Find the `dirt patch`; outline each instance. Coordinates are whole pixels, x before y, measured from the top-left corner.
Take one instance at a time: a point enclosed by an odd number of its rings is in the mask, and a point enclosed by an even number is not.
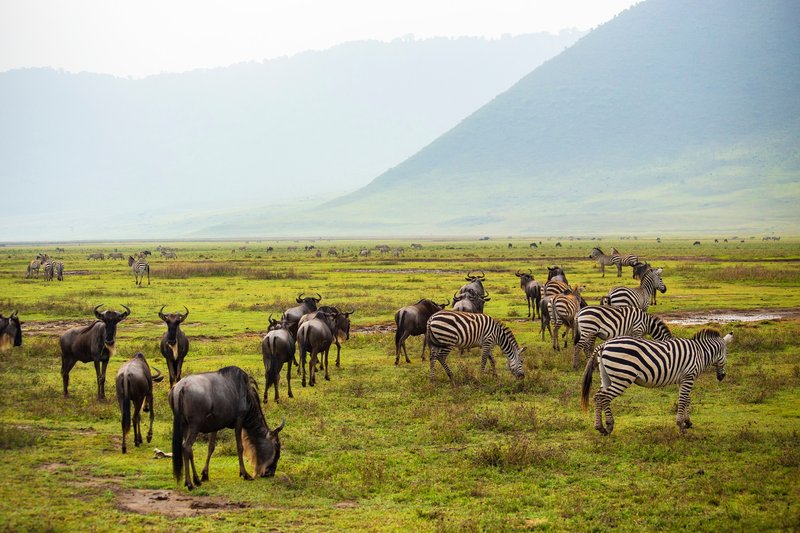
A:
[[[341,509],[358,508],[359,506],[357,502],[349,500],[343,500],[345,501],[338,502],[334,504],[333,505],[334,508]]]
[[[117,492],[117,507],[124,511],[145,515],[155,513],[173,517],[186,517],[245,509],[250,506],[246,504],[230,502],[221,498],[202,496],[194,496],[187,493],[170,490],[128,489]]]
[[[46,472],[53,473],[57,472],[69,466],[68,464],[59,462],[54,463],[45,463],[37,467],[38,469]]]
[[[61,335],[69,329],[77,327],[84,327],[93,323],[87,319],[77,321],[73,320],[32,321],[24,321],[24,334],[33,336],[42,335]],[[138,329],[160,324],[161,322],[153,322],[149,323],[141,322],[126,322],[124,324],[125,329]]]
[[[351,333],[387,333],[394,332],[397,327],[393,324],[375,324],[377,325],[359,326],[353,326],[351,329]]]
[[[757,309],[745,310],[729,309],[683,312],[676,312],[661,314],[658,316],[668,323],[686,326],[699,325],[711,323],[750,322],[785,319],[795,319],[800,318],[800,308],[780,308],[778,309]]]

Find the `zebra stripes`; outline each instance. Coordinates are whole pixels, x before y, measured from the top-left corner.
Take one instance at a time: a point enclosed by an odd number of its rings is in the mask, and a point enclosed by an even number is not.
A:
[[[541,328],[540,330],[543,342],[545,339],[545,331],[547,330],[552,334],[551,322],[549,308],[553,296],[572,290],[566,282],[558,280],[548,280],[542,288],[542,296],[540,302],[540,314]]]
[[[622,255],[615,247],[611,247],[612,257],[614,261],[619,261],[619,270],[621,274],[621,266],[629,266],[633,267],[637,263],[639,262],[639,257],[634,254],[628,254]]]
[[[614,420],[610,407],[610,402],[625,391],[633,383],[647,387],[661,387],[673,384],[679,384],[678,410],[676,422],[682,434],[692,425],[688,412],[689,396],[697,376],[710,365],[715,366],[718,381],[725,377],[725,365],[728,345],[734,337],[731,333],[722,338],[716,330],[703,329],[690,339],[675,338],[663,341],[654,341],[631,337],[622,337],[608,341],[599,346],[587,363],[583,378],[581,404],[583,408],[587,408],[594,366],[598,366],[601,377],[601,387],[594,396],[595,408],[595,427],[603,436],[613,432]],[[602,422],[605,413],[605,428]]]
[[[617,270],[617,277],[622,277],[622,263],[619,255],[606,255],[600,248],[596,247],[591,250],[589,258],[597,261],[603,278],[605,274],[605,266],[615,266]]]
[[[487,358],[491,363],[492,371],[496,375],[495,361],[491,353],[494,346],[498,344],[507,359],[507,365],[512,375],[520,379],[524,377],[523,365],[521,355],[525,347],[520,347],[510,330],[504,325],[487,315],[445,310],[434,314],[428,321],[426,334],[428,343],[431,348],[430,367],[431,381],[434,381],[435,360],[440,362],[452,384],[454,384],[452,372],[446,362],[447,356],[454,347],[466,348],[481,347],[481,373],[485,370]]]
[[[564,336],[564,346],[566,349],[567,343],[566,334],[568,329],[574,329],[574,323],[575,317],[580,309],[586,305],[581,295],[585,287],[577,287],[564,293],[552,296],[549,302],[549,311],[552,328],[552,342],[554,350],[559,351],[558,334],[559,329],[563,324],[565,327]]]
[[[573,369],[577,370],[580,352],[583,351],[588,359],[594,348],[596,338],[607,340],[623,336],[643,337],[646,333],[656,340],[665,340],[673,337],[670,330],[661,319],[637,308],[626,306],[587,306],[578,312],[575,322],[575,337],[576,341],[573,362]]]
[[[150,282],[150,266],[140,253],[140,259],[134,259],[133,256],[129,256],[128,263],[135,276],[135,281],[137,285],[141,285],[143,281],[146,272],[149,286]]]
[[[667,290],[661,276],[662,268],[651,269],[641,276],[640,282],[640,286],[636,288],[620,287],[616,287],[610,290],[608,295],[601,299],[601,304],[605,303],[615,306],[631,306],[646,311],[649,306],[653,292],[657,289],[664,294]]]
[[[44,280],[49,282],[53,280],[54,274],[54,262],[49,258],[42,261],[41,266],[43,270],[44,276]]]
[[[54,264],[55,273],[58,281],[63,281],[64,266],[62,261],[55,261]]]

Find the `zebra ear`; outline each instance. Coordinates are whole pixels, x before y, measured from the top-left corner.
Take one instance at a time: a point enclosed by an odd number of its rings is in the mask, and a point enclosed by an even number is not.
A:
[[[725,335],[725,336],[723,339],[726,345],[731,343],[730,342],[732,341],[733,337],[733,332],[728,333],[730,334]]]

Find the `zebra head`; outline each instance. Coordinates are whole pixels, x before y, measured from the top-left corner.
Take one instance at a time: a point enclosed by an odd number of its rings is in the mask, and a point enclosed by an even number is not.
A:
[[[657,268],[650,271],[652,276],[655,283],[655,288],[663,294],[667,290],[661,275],[663,271],[663,268]]]
[[[523,363],[521,355],[525,351],[525,347],[515,345],[511,348],[511,352],[507,358],[507,366],[513,376],[520,380],[524,378],[524,372]]]

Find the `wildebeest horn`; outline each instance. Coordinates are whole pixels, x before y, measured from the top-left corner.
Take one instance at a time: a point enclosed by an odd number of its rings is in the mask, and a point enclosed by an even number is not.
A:
[[[347,317],[355,312],[355,308],[352,308],[351,310],[344,313]]]
[[[316,300],[318,302],[322,300],[322,296],[318,293],[315,293],[317,297]]]
[[[284,416],[281,425],[272,430],[272,432],[275,436],[276,435],[284,428],[285,424],[285,418]]]
[[[179,321],[182,322],[188,317],[189,312],[188,308],[184,305],[185,310],[185,314],[184,314],[180,317]]]
[[[522,275],[519,270],[520,269],[518,269],[515,274],[517,277],[521,277]]]
[[[152,381],[156,382],[160,382],[163,380],[163,376],[161,372],[155,367],[152,368],[154,369],[156,373],[157,374],[152,376]]]
[[[442,309],[443,308],[446,307],[451,304],[449,297],[444,304],[441,304]]]
[[[528,269],[528,274],[531,275],[532,275],[532,270],[530,269]]]
[[[123,308],[125,308],[126,311],[123,314],[121,320],[129,316],[131,311],[129,307],[128,307],[123,304],[121,304]]]
[[[485,279],[485,275],[484,271],[480,271],[481,273],[480,277],[479,275],[478,277],[481,279]]]
[[[166,322],[166,317],[163,313],[163,308],[164,310],[165,306],[164,304],[158,313],[159,317],[162,321]]]
[[[101,316],[99,312],[97,310],[105,304],[100,304],[94,308],[94,313],[96,317],[96,318],[101,319]]]
[[[18,313],[18,310],[15,310],[9,318],[16,318]]]
[[[472,280],[472,271],[468,271],[468,273],[466,277],[465,276],[465,280],[469,281]]]
[[[296,301],[297,303],[301,303],[303,302],[302,295],[303,297],[303,293],[299,293],[297,299],[296,297]]]
[[[488,289],[483,296],[480,298],[484,301],[489,301],[490,299]]]

